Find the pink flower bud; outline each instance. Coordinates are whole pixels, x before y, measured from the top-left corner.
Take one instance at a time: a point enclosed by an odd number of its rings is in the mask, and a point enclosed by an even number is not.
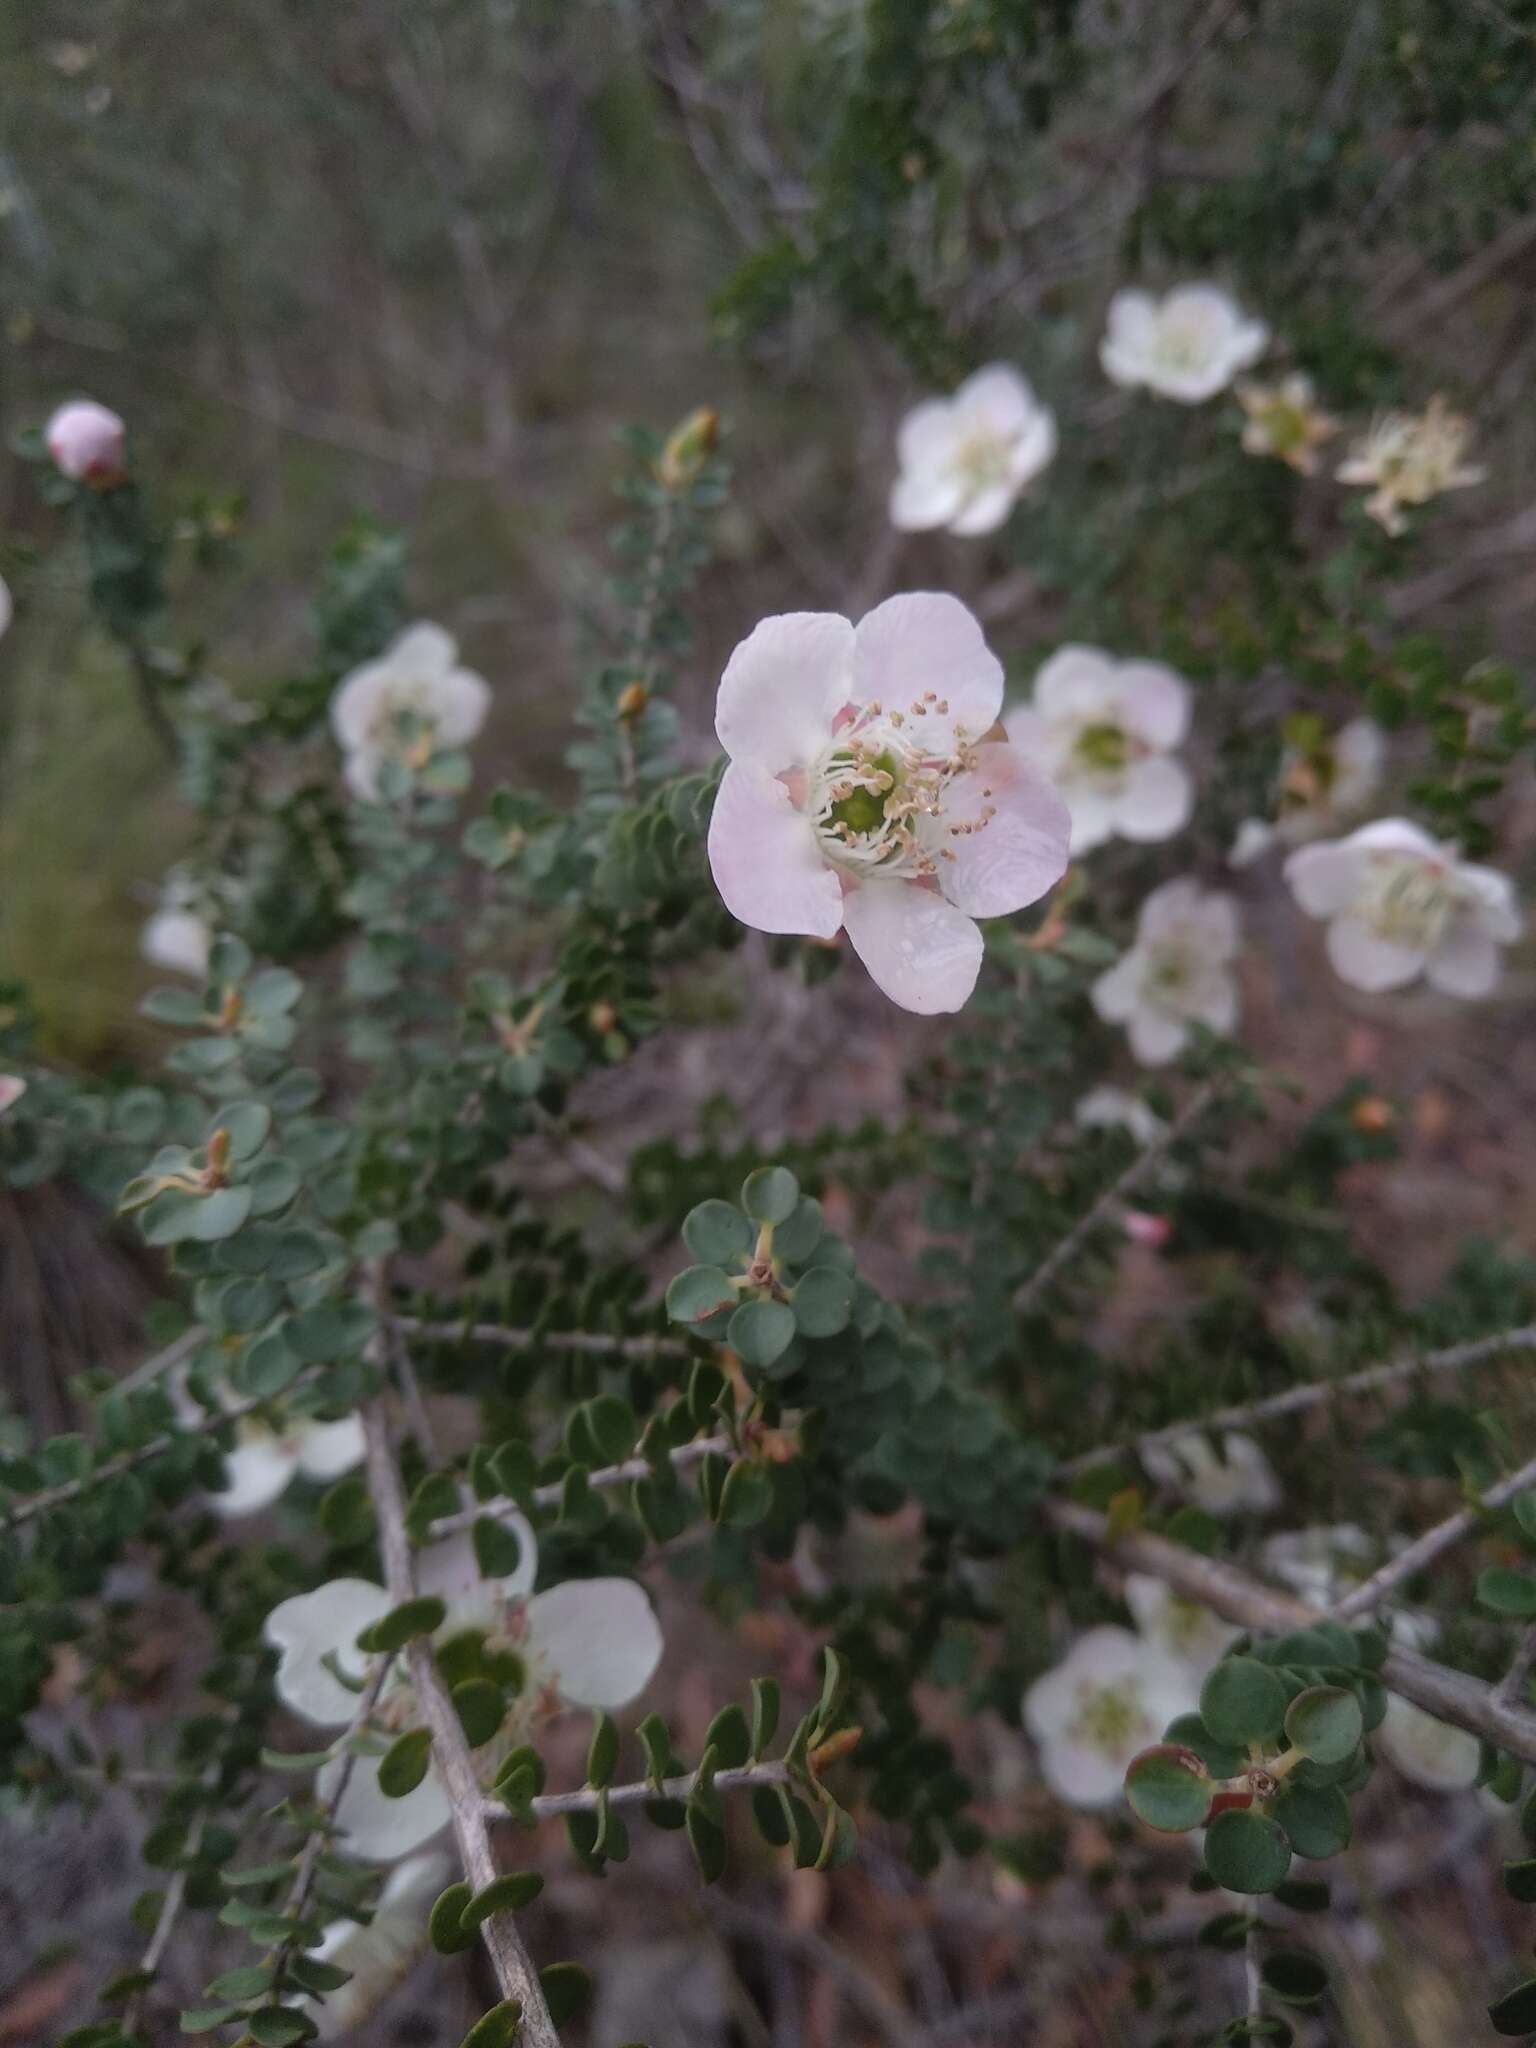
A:
[[[20,1077],[8,1074],[0,1074],[0,1115],[11,1109],[26,1091],[26,1082]]]
[[[1133,1209],[1125,1209],[1121,1217],[1121,1226],[1126,1236],[1134,1243],[1153,1249],[1160,1249],[1166,1244],[1172,1232],[1172,1224],[1167,1217]]]
[[[44,435],[49,453],[62,475],[101,489],[122,480],[125,475],[126,425],[118,414],[91,400],[72,400],[56,410],[48,422]]]

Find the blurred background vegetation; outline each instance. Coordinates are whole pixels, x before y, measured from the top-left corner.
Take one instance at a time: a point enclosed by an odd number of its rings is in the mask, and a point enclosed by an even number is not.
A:
[[[78,392],[122,411],[159,512],[182,527],[168,637],[241,690],[264,694],[311,661],[314,590],[334,539],[360,516],[408,535],[412,607],[448,625],[497,694],[476,769],[483,782],[558,783],[613,502],[617,428],[720,406],[737,476],[679,704],[686,760],[710,759],[713,686],[728,648],[770,610],[865,607],[897,587],[948,587],[975,605],[1021,690],[1041,653],[1069,635],[1179,663],[1251,744],[1221,802],[1173,856],[1222,877],[1225,845],[1297,695],[1331,717],[1390,708],[1415,677],[1536,655],[1536,0],[506,0],[39,0],[0,11],[0,420],[12,435]],[[20,460],[0,466],[0,557],[19,615],[0,651],[0,975],[31,983],[54,1054],[102,1067],[152,1049],[133,1017],[139,929],[191,824],[113,648],[84,623],[84,566]],[[1272,878],[1249,878],[1246,1035],[1317,1100],[1369,1069],[1407,1103],[1402,1161],[1345,1187],[1369,1248],[1421,1289],[1471,1229],[1531,1241],[1536,1183],[1519,1137],[1536,1107],[1528,948],[1497,1001],[1451,1016],[1413,997],[1347,1006]],[[785,1954],[826,1977],[815,2040],[892,2039],[877,1988],[913,1944],[940,1953],[976,2008],[1018,1944],[1022,1891],[1064,1859],[1092,1868],[1098,1822],[1061,1827],[1031,1810],[1018,1873],[985,1898],[943,1881],[921,1905],[889,1856],[847,1876],[835,1955],[817,1931],[826,1895],[800,1885],[765,1925],[711,1898],[716,1947],[618,1915],[578,1886],[559,1896],[575,1927],[626,1955],[625,2029],[644,2032],[639,1981],[650,1969],[660,2040],[757,2042],[730,1954],[771,2004]],[[1440,391],[1473,417],[1489,482],[1435,505],[1405,542],[1386,542],[1343,490],[1242,454],[1229,400],[1191,411],[1112,390],[1095,355],[1110,292],[1205,275],[1230,285],[1351,425]],[[1407,1794],[1402,1837],[1353,1873],[1363,1908],[1331,1934],[1345,1987],[1332,2038],[1374,2048],[1459,2048],[1467,2012],[1522,1930],[1495,1898],[1472,1817]],[[648,1137],[679,1137],[734,1058],[759,1057],[758,1118],[899,1117],[911,1030],[846,978],[836,1004],[784,1006],[693,1066],[649,1049],[603,1098],[615,1157]],[[885,520],[896,422],[915,398],[999,357],[1019,365],[1059,414],[1062,452],[1004,532],[985,541],[897,537]],[[1136,2040],[1134,1958],[1105,1962],[1070,1913],[1047,1945],[1028,2020],[1039,2048]],[[1105,1316],[1110,1338],[1167,1327],[1179,1310],[1160,1268],[1132,1253]],[[1028,1801],[1015,1738],[989,1725],[954,1730],[1005,1820]],[[1536,812],[1527,775],[1499,800],[1499,859],[1530,893]],[[35,1907],[72,1919],[79,1859],[66,1843]],[[915,2040],[1019,2040],[1022,2017],[948,2031],[942,2003]],[[1107,855],[1108,898],[1145,885],[1144,856]],[[397,2039],[458,2038],[419,2010]],[[90,1900],[81,1928],[117,1923],[119,1899]],[[891,1231],[892,1288],[907,1282],[907,1241]],[[698,1650],[713,1672],[736,1654],[722,1639]],[[1394,800],[1422,761],[1403,743]]]

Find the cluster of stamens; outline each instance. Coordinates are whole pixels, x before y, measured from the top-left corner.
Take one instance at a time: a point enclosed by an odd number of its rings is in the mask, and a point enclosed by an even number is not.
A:
[[[1380,938],[1426,950],[1437,945],[1461,904],[1446,869],[1438,862],[1383,856],[1371,864],[1363,907],[1367,920]]]
[[[1135,1678],[1126,1678],[1117,1683],[1085,1684],[1079,1687],[1076,1732],[1080,1738],[1112,1755],[1118,1754],[1147,1722],[1140,1686]]]
[[[937,876],[940,862],[956,858],[942,837],[965,837],[982,830],[996,813],[989,788],[982,791],[983,802],[976,816],[958,820],[947,815],[946,796],[956,776],[976,768],[976,748],[958,729],[944,754],[927,744],[934,720],[948,717],[949,705],[930,689],[905,708],[886,711],[878,701],[861,708],[844,723],[807,775],[806,807],[828,859],[853,876],[919,881]]]

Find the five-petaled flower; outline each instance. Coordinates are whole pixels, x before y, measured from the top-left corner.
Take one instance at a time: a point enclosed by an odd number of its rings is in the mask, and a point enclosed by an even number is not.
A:
[[[1167,882],[1144,899],[1134,944],[1119,962],[1092,985],[1091,1000],[1105,1022],[1126,1024],[1131,1051],[1145,1065],[1165,1064],[1181,1052],[1195,1022],[1223,1035],[1232,1032],[1238,1015],[1238,990],[1232,969],[1239,943],[1236,903],[1224,892],[1205,890],[1189,878]]]
[[[280,1497],[297,1476],[328,1484],[361,1463],[365,1448],[360,1417],[348,1413],[328,1422],[314,1416],[291,1414],[275,1429],[248,1415],[235,1424],[235,1443],[224,1462],[225,1487],[209,1496],[212,1507],[229,1518],[260,1513]],[[200,1423],[205,1412],[178,1383],[172,1387],[172,1396],[184,1426]],[[234,1396],[220,1388],[222,1405],[232,1405]]]
[[[989,737],[1002,703],[1003,673],[972,614],[952,596],[919,593],[892,597],[854,626],[838,614],[798,613],[766,618],[734,651],[719,685],[715,728],[729,760],[714,806],[707,843],[714,880],[731,914],[756,929],[831,939],[843,928],[877,985],[901,1007],[925,1014],[958,1010],[974,988],[983,954],[976,918],[1009,915],[1042,897],[1065,870],[1070,829],[1067,807],[1040,769],[1007,739]]]
[[[1172,753],[1185,736],[1190,716],[1190,690],[1182,678],[1161,664],[1143,660],[1119,660],[1096,648],[1070,644],[1059,649],[1038,672],[1032,701],[1009,712],[1004,722],[1009,738],[1050,776],[1072,813],[1072,855],[1079,856],[1117,834],[1142,843],[1168,838],[1188,821],[1194,800],[1190,775]]]
[[[533,1531],[522,1517],[506,1517],[522,1545],[517,1570],[505,1579],[482,1579],[469,1538],[452,1537],[418,1555],[418,1590],[443,1597],[448,1611],[437,1641],[471,1632],[482,1638],[487,1650],[518,1660],[520,1687],[499,1733],[478,1755],[491,1762],[565,1705],[603,1709],[623,1706],[647,1685],[662,1652],[661,1634],[648,1599],[636,1581],[615,1577],[570,1580],[533,1595],[538,1555]],[[356,1646],[356,1637],[390,1611],[393,1602],[378,1585],[356,1578],[341,1578],[280,1603],[267,1617],[264,1633],[282,1655],[275,1680],[280,1697],[296,1713],[316,1725],[341,1727],[354,1721],[369,1660]],[[428,1842],[450,1819],[450,1800],[434,1768],[404,1797],[388,1797],[379,1786],[379,1755],[359,1755],[336,1812],[343,1852],[371,1861],[393,1861]],[[420,1724],[421,1715],[405,1658],[397,1656],[372,1716],[373,1729],[388,1738]],[[323,1763],[316,1779],[317,1798],[326,1801],[344,1767],[344,1751]]]
[[[1268,1512],[1280,1503],[1280,1485],[1261,1447],[1250,1437],[1237,1431],[1223,1434],[1218,1449],[1203,1432],[1197,1432],[1145,1447],[1138,1453],[1149,1476],[1160,1485],[1178,1493],[1215,1517]]]
[[[427,1946],[428,1919],[432,1904],[449,1880],[453,1866],[445,1854],[430,1852],[405,1858],[390,1871],[368,1920],[343,1919],[328,1924],[310,1953],[315,1960],[350,1972],[350,1981],[333,1990],[297,2002],[315,2023],[318,2039],[328,2040],[348,2033],[361,2025],[379,2006]]]
[[[1037,400],[1026,380],[1007,365],[995,364],[974,373],[948,399],[935,397],[922,402],[905,416],[898,431],[899,476],[890,495],[891,522],[903,531],[944,528],[961,537],[988,534],[1002,525],[1023,489],[1052,460],[1057,444],[1054,414]]]
[[[43,437],[51,458],[63,476],[102,490],[121,481],[125,475],[126,426],[120,415],[92,400],[73,400],[56,409],[46,424]]]
[[[1088,1808],[1108,1807],[1121,1798],[1126,1767],[1140,1751],[1159,1741],[1168,1722],[1195,1706],[1198,1688],[1188,1662],[1125,1628],[1104,1626],[1090,1629],[1072,1645],[1064,1660],[1030,1685],[1023,1698],[1023,1722],[1039,1748],[1041,1770],[1052,1791],[1067,1803]]]
[[[1523,926],[1510,881],[1492,868],[1460,861],[1453,845],[1440,843],[1407,820],[1390,818],[1374,822],[1343,839],[1300,847],[1286,861],[1285,876],[1302,910],[1328,923],[1325,947],[1339,977],[1362,991],[1377,992],[1402,988],[1422,975],[1438,990],[1470,999],[1489,994],[1499,979],[1502,947],[1517,939]]]
[[[1302,475],[1314,475],[1318,466],[1317,448],[1338,433],[1340,422],[1317,407],[1313,382],[1305,373],[1293,372],[1272,386],[1245,379],[1236,380],[1234,392],[1246,416],[1241,445],[1247,453],[1278,458]]]
[[[1261,322],[1247,318],[1227,292],[1206,282],[1176,287],[1159,300],[1144,290],[1128,289],[1117,292],[1111,302],[1100,357],[1105,372],[1116,385],[1145,388],[1187,404],[1203,403],[1227,387],[1237,373],[1254,363],[1268,345],[1269,329]]]
[[[1399,537],[1407,528],[1401,507],[1424,504],[1445,491],[1477,484],[1486,479],[1486,468],[1462,462],[1473,431],[1469,419],[1450,410],[1443,396],[1435,395],[1421,415],[1392,411],[1376,420],[1365,437],[1356,442],[1336,474],[1341,483],[1374,487],[1363,508],[1390,536]]]
[[[424,768],[435,752],[462,747],[480,731],[490,704],[490,689],[481,676],[458,665],[456,642],[442,627],[420,622],[401,633],[379,659],[360,665],[343,678],[332,697],[330,711],[332,730],[342,750],[348,782],[358,796],[371,801],[379,797],[379,773],[387,762],[412,771]]]

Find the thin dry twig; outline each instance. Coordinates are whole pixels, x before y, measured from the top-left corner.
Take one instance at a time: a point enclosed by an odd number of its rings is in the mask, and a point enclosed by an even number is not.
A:
[[[1536,1485],[1536,1457],[1485,1491],[1481,1496],[1427,1531],[1395,1555],[1336,1604],[1334,1614],[1341,1619],[1370,1614],[1398,1586],[1477,1529],[1489,1512]]]

